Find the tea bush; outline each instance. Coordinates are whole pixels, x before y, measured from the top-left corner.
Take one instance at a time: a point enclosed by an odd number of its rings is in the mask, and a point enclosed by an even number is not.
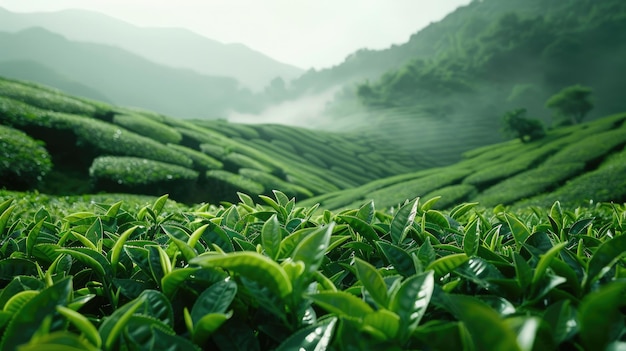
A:
[[[271,173],[275,167],[270,167],[258,161],[251,157],[241,154],[234,152],[232,152],[228,154],[223,158],[226,167],[234,171],[243,168],[249,168],[254,169],[268,173]]]
[[[239,174],[245,177],[261,184],[266,189],[274,189],[279,190],[291,197],[296,197],[297,199],[306,198],[313,196],[313,193],[306,188],[289,183],[273,175],[256,169],[243,168],[239,170]]]
[[[233,204],[178,206],[162,196],[146,203],[146,199],[50,198],[36,194],[12,194],[0,191],[0,282],[1,350],[115,350],[163,348],[174,351],[204,350],[620,350],[626,330],[624,304],[626,266],[624,261],[626,204],[603,204],[574,208],[555,203],[546,207],[509,210],[503,207],[485,209],[475,203],[460,203],[448,211],[433,210],[436,199],[412,199],[392,212],[378,210],[372,200],[338,213],[327,211],[316,214],[317,207],[301,207],[282,192],[260,197],[261,203],[242,193]]]
[[[531,197],[556,188],[567,180],[583,172],[585,168],[585,164],[580,162],[571,162],[560,164],[546,164],[537,168],[524,172],[503,181],[487,189],[473,199],[487,206],[494,206],[500,204],[509,204],[522,199]]]
[[[160,142],[164,144],[170,143],[177,144],[181,142],[182,138],[182,134],[173,128],[144,116],[124,114],[125,115],[117,115],[113,118],[113,122],[123,127],[140,135]]]
[[[65,94],[60,91],[37,84],[11,80],[0,77],[0,96],[10,98],[41,109],[87,116],[95,116],[99,110],[94,106]]]
[[[206,179],[207,187],[206,191],[209,195],[211,199],[222,199],[225,201],[235,201],[237,198],[237,192],[240,192],[252,194],[264,194],[266,190],[263,185],[255,181],[241,175],[222,170],[210,170],[206,172]]]
[[[199,174],[195,171],[180,166],[157,161],[133,157],[121,157],[103,156],[95,159],[89,170],[89,174],[94,184],[95,189],[110,192],[144,193],[152,195],[166,193],[171,193],[174,198],[178,198],[183,195],[187,195],[194,187]]]
[[[52,168],[52,164],[51,157],[40,141],[36,141],[23,132],[7,127],[0,125],[0,185],[8,187],[12,189],[27,189],[36,186]]]
[[[189,158],[193,161],[193,169],[200,171],[204,171],[212,169],[220,169],[224,166],[222,162],[202,152],[181,145],[171,144],[166,145],[172,149],[179,152]]]

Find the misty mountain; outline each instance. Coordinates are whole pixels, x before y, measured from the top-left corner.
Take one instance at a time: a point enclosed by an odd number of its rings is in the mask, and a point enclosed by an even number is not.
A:
[[[150,109],[161,113],[184,118],[221,118],[224,112],[244,100],[249,92],[241,89],[238,82],[233,78],[201,75],[191,70],[174,68],[161,65],[117,47],[99,44],[70,41],[60,35],[48,31],[42,28],[31,28],[15,33],[0,32],[0,61],[30,61],[43,65],[67,78],[96,90],[118,105],[132,106]],[[44,82],[37,77],[36,82]]]
[[[31,27],[41,27],[62,35],[70,40],[91,42],[116,46],[160,64],[178,68],[187,68],[209,76],[222,76],[233,77],[252,90],[262,90],[273,78],[280,77],[286,80],[290,80],[300,75],[304,70],[293,66],[279,62],[242,44],[225,44],[207,38],[185,29],[175,28],[143,28],[94,12],[79,10],[70,10],[46,13],[12,13],[0,7],[0,31],[15,32]]]
[[[0,61],[0,76],[16,79],[32,81],[47,85],[64,91],[71,94],[105,102],[112,102],[105,95],[94,89],[59,73],[41,63],[27,60],[17,60],[15,61]]]

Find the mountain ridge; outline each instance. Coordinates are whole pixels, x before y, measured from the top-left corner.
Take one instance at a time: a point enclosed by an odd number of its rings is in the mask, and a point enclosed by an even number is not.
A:
[[[38,26],[60,34],[71,40],[85,41],[113,45],[117,46],[161,64],[177,68],[183,67],[208,75],[216,75],[233,77],[252,90],[261,90],[274,78],[280,75],[284,79],[291,79],[304,72],[300,68],[280,62],[259,51],[239,43],[224,43],[208,38],[190,30],[181,28],[140,27],[101,13],[76,9],[51,12],[16,13],[0,7],[0,30],[13,32],[33,26]],[[186,42],[183,46],[182,41]]]

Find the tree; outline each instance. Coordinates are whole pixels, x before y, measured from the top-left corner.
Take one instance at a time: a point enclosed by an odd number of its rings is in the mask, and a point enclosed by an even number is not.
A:
[[[547,100],[546,107],[553,109],[556,116],[561,118],[568,119],[573,125],[581,122],[589,111],[595,106],[591,98],[592,89],[591,88],[579,85],[574,85],[565,88]]]
[[[525,116],[527,111],[523,108],[519,108],[505,113],[502,119],[503,128],[503,133],[507,136],[518,138],[524,143],[539,139],[545,136],[545,132],[542,121],[535,119],[530,119]]]

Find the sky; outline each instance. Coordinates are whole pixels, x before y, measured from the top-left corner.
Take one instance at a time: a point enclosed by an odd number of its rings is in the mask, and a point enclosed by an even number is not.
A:
[[[209,38],[225,43],[242,43],[275,59],[304,69],[329,67],[340,63],[351,53],[361,48],[382,49],[408,41],[410,35],[431,23],[438,21],[460,6],[468,4],[471,0],[175,0],[0,0],[0,7],[16,12],[44,12],[68,9],[82,9],[100,12],[136,25],[146,27],[184,27]]]

